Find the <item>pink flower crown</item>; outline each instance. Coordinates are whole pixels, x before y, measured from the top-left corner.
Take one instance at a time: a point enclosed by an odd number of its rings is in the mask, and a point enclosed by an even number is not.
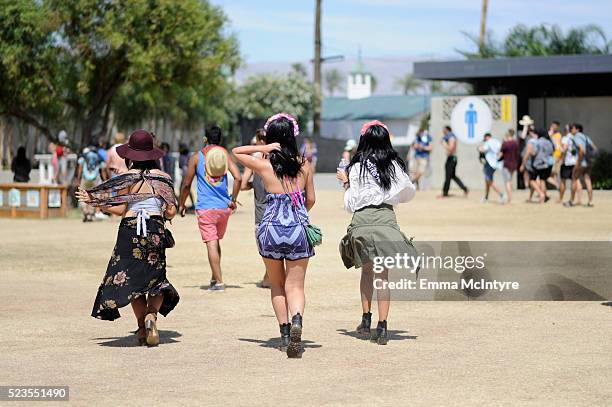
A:
[[[383,123],[378,120],[374,120],[372,121],[371,121],[364,123],[360,131],[360,136],[363,136],[371,126],[377,125],[381,126],[387,130],[389,133],[389,130],[387,126]]]
[[[264,130],[267,131],[269,124],[273,121],[283,118],[287,119],[292,122],[293,126],[294,133],[294,137],[297,137],[299,134],[299,128],[297,120],[292,116],[286,113],[282,112],[280,113],[274,114],[274,115],[267,119],[267,120],[264,126]]]

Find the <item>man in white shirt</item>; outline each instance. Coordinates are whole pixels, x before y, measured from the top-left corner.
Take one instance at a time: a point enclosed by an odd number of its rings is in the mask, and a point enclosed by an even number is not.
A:
[[[566,188],[566,184],[568,180],[571,182],[574,169],[577,162],[578,154],[578,149],[574,142],[572,133],[568,129],[568,133],[561,139],[561,161],[562,163],[560,171],[560,175],[561,181],[559,191],[559,197],[558,202],[562,202]],[[580,182],[577,183],[577,188],[581,190],[582,186]],[[580,202],[580,191],[578,194],[578,199]]]
[[[489,192],[491,188],[499,195],[501,204],[505,201],[505,194],[498,188],[494,182],[494,173],[500,166],[499,157],[501,148],[501,144],[499,140],[493,138],[489,132],[484,135],[484,143],[479,147],[479,151],[484,154],[484,165],[483,170],[485,178],[485,195],[482,200],[484,202],[488,202]]]

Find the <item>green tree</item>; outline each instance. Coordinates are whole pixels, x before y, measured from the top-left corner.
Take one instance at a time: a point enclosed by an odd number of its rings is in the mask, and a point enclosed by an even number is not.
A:
[[[416,93],[416,91],[424,86],[424,82],[418,79],[412,74],[407,74],[402,77],[396,79],[395,83],[397,87],[401,88],[403,94],[406,95],[413,93]]]
[[[340,91],[344,90],[344,85],[346,78],[341,72],[336,69],[332,69],[324,71],[324,80],[325,88],[329,95],[333,98],[335,91]]]
[[[62,105],[57,98],[61,91],[58,84],[63,76],[63,72],[58,62],[52,34],[58,29],[58,16],[50,10],[47,4],[38,5],[35,1],[13,0],[0,0],[0,70],[0,115],[12,116],[39,129],[47,136],[51,134],[50,121],[62,115]]]
[[[238,89],[233,101],[236,114],[238,118],[254,119],[267,117],[279,112],[284,111],[297,117],[302,128],[311,117],[312,113],[314,96],[314,86],[308,78],[295,71],[285,75],[255,75],[248,78]]]
[[[291,70],[294,72],[306,77],[307,75],[308,77],[308,73],[307,69],[305,65],[301,63],[293,63],[291,66]]]
[[[0,112],[21,118],[47,132],[46,122],[64,120],[67,116],[81,125],[79,145],[106,133],[110,115],[113,110],[121,120],[137,120],[141,115],[162,114],[176,117],[187,116],[197,109],[208,109],[208,103],[225,91],[228,74],[234,71],[240,62],[235,37],[225,34],[226,18],[221,9],[203,0],[133,0],[126,2],[98,0],[1,0],[1,19],[12,18],[18,24],[4,24],[0,40],[0,54],[6,48],[29,46],[35,58],[33,63],[27,62],[27,56],[20,55],[2,59],[0,71]],[[31,69],[9,70],[15,60]],[[17,96],[14,102],[5,100],[4,95],[12,90]],[[49,95],[36,104],[31,101],[46,91]],[[19,115],[24,110],[32,120],[27,120]],[[30,39],[22,33],[33,28]],[[23,86],[16,88],[11,81],[20,81]],[[45,24],[35,27],[40,20]]]
[[[442,81],[439,81],[435,80],[433,81],[429,81],[429,89],[430,93],[435,94],[439,94],[443,92],[444,90],[443,84]]]

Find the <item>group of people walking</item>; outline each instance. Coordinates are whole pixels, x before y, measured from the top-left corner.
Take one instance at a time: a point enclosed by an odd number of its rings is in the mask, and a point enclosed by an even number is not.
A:
[[[207,130],[204,148],[190,158],[178,203],[174,194],[171,177],[159,169],[159,160],[165,153],[154,146],[153,136],[145,130],[138,130],[131,134],[127,143],[116,147],[116,152],[125,162],[127,171],[89,189],[80,188],[76,194],[81,202],[122,217],[115,247],[95,300],[91,316],[111,321],[119,317],[119,308],[131,304],[138,325],[137,341],[152,347],[158,345],[157,314],[167,315],[179,303],[179,294],[166,277],[165,250],[174,246],[174,238],[164,224],[178,213],[184,216],[192,179],[197,178],[196,214],[202,239],[206,245],[212,274],[210,290],[216,292],[225,290],[221,269],[221,250],[219,242],[224,236],[230,214],[235,209],[240,189],[254,188],[256,204],[255,236],[259,253],[265,265],[271,300],[280,330],[279,348],[291,358],[300,358],[302,353],[302,333],[305,303],[304,283],[309,260],[315,253],[314,246],[320,242],[313,230],[319,230],[310,223],[309,212],[315,204],[314,165],[297,147],[298,121],[289,114],[279,113],[269,118],[254,144],[234,148],[231,155],[222,145],[221,128]],[[340,245],[340,254],[345,267],[362,268],[361,284],[362,317],[357,329],[358,334],[382,345],[388,342],[387,320],[389,311],[389,292],[377,292],[378,322],[376,329],[371,332],[373,285],[372,261],[375,256],[395,256],[381,241],[400,242],[399,250],[411,251],[411,243],[400,231],[392,208],[413,198],[415,189],[407,173],[406,165],[391,145],[388,127],[380,122],[373,120],[362,127],[356,152],[345,170],[339,170],[337,176],[344,186],[344,206],[354,216]],[[227,172],[234,177],[233,191],[228,191]],[[244,179],[235,162],[245,167]],[[387,279],[386,272],[376,278]]]
[[[489,186],[497,192],[502,203],[510,203],[512,198],[512,180],[515,172],[525,186],[530,190],[527,202],[532,202],[536,194],[538,203],[544,203],[550,200],[549,191],[550,187],[558,190],[557,202],[569,207],[581,204],[582,181],[585,185],[588,193],[587,207],[593,207],[593,193],[590,175],[593,163],[597,155],[597,148],[590,137],[584,134],[582,125],[576,123],[565,125],[565,135],[562,135],[559,122],[553,120],[548,130],[535,127],[533,120],[526,115],[520,122],[523,126],[520,137],[516,138],[513,129],[508,130],[502,143],[494,139],[488,132],[485,136],[485,141],[479,150],[485,154],[484,169],[487,184],[484,200],[488,199]],[[497,168],[502,170],[505,187],[505,193],[493,183],[493,174]],[[564,201],[568,181],[571,186],[570,200]]]
[[[520,134],[517,138],[513,129],[509,129],[501,142],[490,133],[484,134],[483,141],[478,147],[479,159],[482,164],[485,184],[483,202],[488,202],[491,189],[498,195],[501,204],[511,203],[512,199],[514,173],[518,174],[518,184],[528,187],[530,191],[527,202],[532,202],[536,196],[538,203],[548,202],[550,198],[548,192],[551,187],[559,191],[557,202],[569,207],[582,204],[581,193],[583,186],[587,189],[588,197],[587,207],[593,207],[593,193],[591,177],[591,170],[598,153],[597,147],[589,136],[584,133],[582,125],[578,123],[567,124],[562,135],[560,123],[554,120],[547,130],[535,127],[532,119],[526,114],[519,123],[523,126]],[[467,197],[469,190],[456,173],[457,161],[457,138],[448,125],[443,128],[444,135],[440,141],[446,153],[445,170],[445,178],[440,198],[448,198],[451,181],[454,181]],[[418,186],[429,166],[429,158],[433,149],[433,139],[426,130],[420,130],[408,153],[415,152],[412,168],[413,179]],[[494,175],[498,169],[502,171],[504,187],[499,188],[494,181]],[[570,185],[570,199],[565,201],[568,181]]]

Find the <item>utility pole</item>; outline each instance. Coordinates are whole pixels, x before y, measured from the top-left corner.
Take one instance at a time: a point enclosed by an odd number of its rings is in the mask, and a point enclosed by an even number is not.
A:
[[[314,105],[313,128],[313,134],[317,137],[320,133],[321,109],[321,48],[321,6],[322,0],[316,0],[315,27],[314,58],[314,74],[315,96]]]
[[[482,58],[483,55],[485,46],[486,30],[486,24],[487,12],[488,0],[482,0],[482,6],[481,17],[480,28],[479,47],[479,51]]]

